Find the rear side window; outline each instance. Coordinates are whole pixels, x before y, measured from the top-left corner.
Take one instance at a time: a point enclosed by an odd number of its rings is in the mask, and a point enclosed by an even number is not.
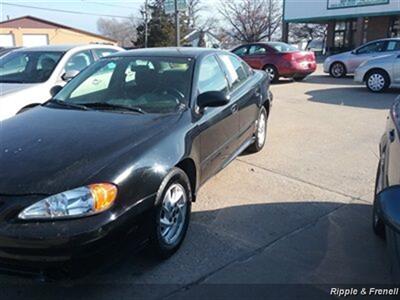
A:
[[[268,52],[266,48],[260,45],[254,45],[249,48],[249,55],[262,55],[267,53]]]
[[[200,66],[199,72],[199,76],[198,89],[200,93],[203,93],[211,91],[218,91],[227,92],[228,88],[228,84],[225,75],[218,62],[214,56],[209,56],[203,60]]]
[[[245,46],[246,47],[241,47],[233,51],[233,53],[234,53],[239,56],[243,56],[247,54],[247,47]]]
[[[248,73],[246,71],[243,67],[242,61],[235,57],[231,55],[227,55],[223,54],[225,55],[220,55],[220,57],[227,71],[230,83],[233,89],[234,89],[239,86],[245,81],[246,81],[248,77]]]

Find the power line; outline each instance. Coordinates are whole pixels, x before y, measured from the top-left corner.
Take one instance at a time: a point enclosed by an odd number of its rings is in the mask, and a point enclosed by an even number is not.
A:
[[[19,7],[35,9],[49,11],[65,13],[81,15],[90,15],[94,16],[111,17],[118,18],[131,19],[132,17],[116,15],[101,14],[86,12],[75,11],[59,9],[49,8],[39,7],[27,5],[17,4],[2,2],[1,5],[5,5]]]
[[[134,7],[130,7],[122,5],[118,5],[105,3],[92,1],[88,1],[82,0],[83,3],[90,4],[103,5],[101,6],[113,7],[124,8],[131,9]],[[132,2],[132,4],[137,3],[143,3],[141,2]]]

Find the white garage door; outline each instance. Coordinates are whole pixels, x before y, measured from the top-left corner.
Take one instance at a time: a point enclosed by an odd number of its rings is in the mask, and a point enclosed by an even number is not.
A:
[[[10,47],[14,46],[14,38],[12,34],[0,34],[0,47]]]
[[[48,36],[45,34],[24,34],[23,37],[23,46],[28,47],[36,46],[40,46],[47,45],[48,43]]]

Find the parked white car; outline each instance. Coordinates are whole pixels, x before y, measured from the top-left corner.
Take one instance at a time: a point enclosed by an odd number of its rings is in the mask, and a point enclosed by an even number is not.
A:
[[[124,49],[114,46],[99,44],[92,44],[83,46],[65,45],[44,46],[40,47],[23,48],[12,51],[0,59],[0,121],[13,116],[19,112],[44,102],[51,98],[50,90],[57,85],[62,86],[90,64],[102,57]]]
[[[392,55],[374,59],[367,61],[363,63],[356,69],[355,74],[354,81],[361,83],[365,83],[368,89],[373,92],[382,92],[391,87],[400,87],[400,54],[397,53]]]
[[[352,51],[342,53],[330,56],[324,61],[323,67],[325,73],[329,73],[332,77],[336,78],[340,78],[345,76],[349,74],[353,74],[359,65],[368,60],[393,54],[394,53],[400,53],[400,38],[392,38],[388,39],[375,40],[359,47]]]

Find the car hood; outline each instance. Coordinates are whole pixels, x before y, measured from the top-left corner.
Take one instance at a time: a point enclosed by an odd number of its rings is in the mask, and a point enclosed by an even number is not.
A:
[[[72,110],[42,107],[36,107],[24,113],[2,122],[0,126],[0,195],[53,194],[91,183],[90,178],[98,173],[119,157],[154,136],[171,127],[179,119],[180,113],[163,115],[151,114],[119,113],[115,112],[90,110],[86,111]]]
[[[13,93],[19,92],[25,90],[38,86],[38,84],[12,83],[0,83],[0,96],[7,95]]]

